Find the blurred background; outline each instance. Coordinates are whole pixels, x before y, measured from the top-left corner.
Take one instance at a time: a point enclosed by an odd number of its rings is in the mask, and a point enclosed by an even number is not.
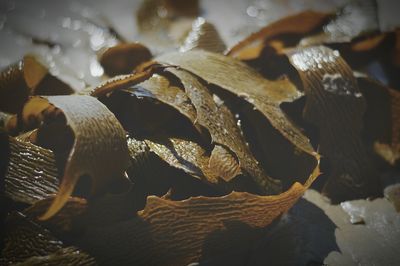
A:
[[[96,60],[96,52],[117,42],[116,38],[125,41],[141,41],[151,49],[154,54],[170,49],[177,48],[168,43],[169,38],[160,38],[156,40],[141,32],[138,24],[137,13],[143,2],[139,0],[120,0],[116,1],[96,0],[70,0],[62,1],[40,0],[0,0],[0,69],[19,60],[24,55],[31,52],[42,54],[53,72],[59,72],[61,67],[64,74],[70,73],[70,82],[76,89],[80,89],[87,85],[96,85],[103,74],[103,70]],[[198,1],[185,1],[199,6],[198,14],[213,23],[228,47],[233,45],[246,36],[260,28],[287,15],[310,9],[325,12],[332,12],[350,0],[282,0],[202,0]],[[384,30],[392,29],[399,24],[398,9],[399,1],[381,0],[377,2],[380,27]],[[178,38],[177,34],[190,24],[191,20],[175,21],[169,34],[174,38]],[[161,9],[150,11],[161,17],[166,16],[166,11]]]

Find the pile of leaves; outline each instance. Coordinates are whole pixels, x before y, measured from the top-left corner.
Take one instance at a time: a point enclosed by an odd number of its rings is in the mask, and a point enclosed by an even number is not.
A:
[[[0,167],[4,222],[1,264],[38,265],[109,265],[187,265],[194,262],[212,263],[219,260],[229,264],[242,264],[265,228],[294,205],[308,187],[314,186],[336,203],[346,200],[382,196],[380,171],[397,167],[400,156],[400,91],[399,69],[400,65],[400,31],[380,32],[373,3],[351,3],[334,15],[308,11],[284,18],[260,30],[224,52],[225,46],[212,24],[200,19],[195,20],[179,51],[166,51],[153,57],[149,49],[138,43],[120,43],[99,53],[99,61],[110,79],[97,86],[76,91],[48,70],[45,64],[36,55],[28,55],[1,73],[0,85],[1,137],[1,163]],[[176,18],[184,15],[195,18],[198,14],[197,1],[186,6],[185,1],[146,1],[138,13],[139,23],[148,34],[158,35],[160,30],[167,31]],[[161,5],[167,15],[157,19],[146,13],[154,9],[151,5]]]

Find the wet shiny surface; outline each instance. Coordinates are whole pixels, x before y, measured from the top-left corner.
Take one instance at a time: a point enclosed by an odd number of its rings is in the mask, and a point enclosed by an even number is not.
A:
[[[117,3],[103,0],[77,1],[72,0],[64,1],[18,1],[0,0],[0,69],[19,60],[27,53],[40,54],[53,75],[62,74],[77,91],[87,86],[94,86],[104,79],[104,71],[97,60],[97,53],[103,48],[114,45],[119,39],[131,41],[141,41],[142,37],[138,32],[135,24],[134,13],[141,1],[131,0],[122,0]],[[291,213],[295,213],[296,221],[311,222],[314,239],[303,236],[302,240],[314,254],[312,259],[322,261],[329,265],[399,265],[400,261],[397,248],[400,244],[400,216],[388,200],[381,198],[372,201],[362,200],[345,202],[337,206],[329,205],[321,195],[314,191],[306,192],[305,199],[297,204]],[[230,46],[250,33],[269,23],[287,15],[309,8],[316,10],[331,11],[334,7],[348,1],[344,0],[320,1],[296,1],[292,0],[278,1],[246,0],[223,1],[203,0],[201,4],[204,18],[215,25],[225,43]],[[337,249],[330,247],[326,235],[317,233],[326,229],[327,222],[335,227],[333,235]],[[392,17],[386,21],[380,20],[381,26],[389,28],[397,23]],[[325,215],[326,223],[320,222],[319,217],[309,210],[314,208]],[[335,83],[336,76],[326,76],[326,84]],[[221,17],[221,4],[229,2]],[[115,36],[109,27],[114,28],[121,36]],[[397,10],[384,7],[378,12]],[[152,44],[144,39],[144,43],[152,49]],[[309,233],[306,226],[300,233]],[[282,260],[288,254],[284,254],[276,260]],[[313,208],[303,202],[313,203]],[[323,251],[324,244],[329,247]],[[336,86],[329,86],[330,90]],[[307,213],[311,213],[309,218]]]

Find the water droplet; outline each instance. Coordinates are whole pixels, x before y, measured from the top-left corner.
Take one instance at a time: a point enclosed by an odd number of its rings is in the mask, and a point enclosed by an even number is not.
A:
[[[354,96],[357,98],[361,98],[363,96],[362,93],[358,92],[354,93]]]
[[[97,61],[96,59],[95,59],[91,61],[90,66],[90,72],[92,76],[97,77],[102,76],[104,74],[104,70],[101,66]]]
[[[339,57],[340,55],[340,54],[338,50],[334,50],[333,53],[334,56]]]
[[[251,17],[257,17],[259,13],[258,7],[257,9],[255,6],[249,6],[246,11],[247,14]]]

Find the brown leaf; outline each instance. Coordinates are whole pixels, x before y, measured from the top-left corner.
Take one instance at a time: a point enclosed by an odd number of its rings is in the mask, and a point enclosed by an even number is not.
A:
[[[73,89],[58,78],[52,75],[43,63],[41,63],[40,59],[33,55],[26,55],[22,60],[15,64],[10,66],[1,72],[0,77],[0,110],[11,113],[17,113],[22,110],[23,105],[28,99],[29,95],[60,95],[73,93]]]
[[[23,211],[23,214],[30,218],[31,220],[49,228],[54,232],[71,232],[74,228],[74,223],[76,219],[87,211],[87,202],[85,199],[76,197],[70,197],[67,201],[64,206],[59,212],[49,219],[45,221],[38,220],[38,216],[39,217],[48,210],[54,200],[55,196],[51,196],[41,200],[39,200]]]
[[[109,107],[119,117],[125,127],[134,135],[139,134],[151,151],[172,167],[182,170],[186,173],[195,177],[209,184],[214,185],[218,184],[218,175],[215,169],[210,168],[210,157],[209,146],[196,135],[202,134],[202,130],[197,123],[197,116],[195,108],[183,89],[171,84],[171,82],[165,77],[154,73],[153,76],[147,80],[134,86],[119,90],[122,94],[115,93],[106,100]],[[186,117],[189,123],[184,124],[182,118],[179,113]],[[176,111],[170,109],[162,108],[161,104],[171,107]],[[129,100],[131,94],[135,99]],[[196,127],[198,132],[193,132]],[[178,115],[174,114],[177,110]],[[145,116],[139,113],[145,113]]]
[[[331,170],[329,179],[323,190],[336,202],[356,198],[378,195],[379,183],[376,171],[365,149],[360,137],[363,124],[363,117],[365,110],[365,99],[359,89],[351,69],[341,57],[338,52],[322,46],[302,49],[289,55],[289,59],[298,72],[303,82],[306,96],[306,104],[303,114],[305,119],[318,127],[319,131],[319,152],[329,160]]]
[[[228,182],[234,178],[242,173],[238,162],[236,157],[228,150],[222,146],[216,145],[213,149],[211,155],[209,159],[209,167],[219,176],[225,181]],[[269,186],[262,183],[263,188]],[[255,179],[260,177],[257,176]],[[274,188],[270,190],[275,190]]]
[[[184,52],[195,49],[200,49],[212,52],[220,53],[224,52],[226,48],[225,44],[219,34],[214,25],[206,21],[200,17],[195,20],[192,25],[192,29],[187,36],[183,44],[180,48],[180,52]]]
[[[58,174],[54,156],[52,151],[43,148],[27,142],[25,142],[9,137],[9,157],[3,159],[8,161],[7,169],[4,176],[5,188],[5,196],[16,202],[21,203],[33,204],[36,201],[44,199],[57,192],[57,188],[59,183],[58,178]]]
[[[188,72],[169,67],[167,70],[175,75],[180,79],[184,86],[187,94],[197,111],[197,122],[209,131],[213,142],[215,146],[210,157],[210,165],[214,171],[219,171],[222,177],[225,181],[229,181],[241,172],[240,169],[250,176],[264,193],[270,193],[274,194],[280,192],[279,182],[267,176],[251,153],[247,146],[246,142],[242,135],[233,115],[227,107],[222,104],[218,106],[213,99],[213,97],[206,87],[199,82],[197,78]],[[233,153],[237,159],[233,157],[230,153]],[[238,159],[239,165],[236,164]]]
[[[153,152],[160,158],[172,167],[182,170],[186,173],[204,181],[209,184],[217,184],[217,176],[209,166],[209,156],[208,146],[203,144],[198,135],[202,133],[196,122],[197,118],[196,111],[190,100],[183,89],[165,77],[158,74],[153,74],[149,79],[138,84],[117,89],[107,97],[101,98],[106,104],[117,116],[126,129],[134,136],[144,140],[144,145],[149,147],[149,151]],[[158,173],[151,171],[155,174],[164,176],[164,173]],[[148,175],[139,169],[136,169],[146,176]],[[138,143],[136,139],[133,143]]]
[[[302,133],[286,116],[280,108],[280,104],[284,102],[291,102],[301,97],[302,93],[287,79],[272,81],[265,79],[254,70],[243,63],[232,58],[221,55],[203,51],[191,51],[184,53],[171,53],[159,56],[155,61],[168,65],[180,67],[193,73],[208,82],[216,85],[242,98],[260,111],[279,132],[295,146],[306,153],[315,157],[316,154],[311,145],[309,140]]]
[[[180,201],[174,201],[164,197],[148,196],[146,205],[143,210],[134,215],[129,210],[125,210],[118,222],[108,223],[103,223],[106,214],[112,216],[113,210],[127,203],[126,199],[120,198],[120,203],[114,199],[109,198],[91,211],[94,205],[89,205],[87,210],[92,213],[87,218],[82,235],[77,236],[77,243],[91,254],[101,263],[152,265],[184,265],[204,259],[210,258],[237,251],[238,246],[250,244],[257,240],[263,235],[258,233],[280,215],[286,212],[297,200],[311,184],[319,174],[318,166],[303,185],[297,182],[287,191],[281,194],[272,196],[260,196],[242,192],[236,192],[220,197],[194,197]],[[84,216],[74,218],[79,220]],[[116,251],[120,256],[114,256]]]
[[[234,192],[222,197],[195,197],[180,201],[175,201],[154,196],[149,196],[144,210],[138,212],[138,216],[124,221],[117,226],[97,227],[88,228],[79,243],[102,261],[122,264],[156,265],[187,265],[203,259],[212,258],[220,255],[237,251],[238,246],[253,243],[263,235],[257,231],[268,225],[280,215],[286,212],[297,200],[319,174],[317,167],[304,185],[296,183],[287,191],[281,194],[272,196],[259,196],[243,192]],[[106,253],[112,250],[118,250],[121,255],[117,258]],[[117,241],[122,238],[126,238],[125,242]],[[108,239],[109,243],[104,243],[104,239]]]
[[[304,193],[305,187],[296,182],[291,189],[277,196],[258,196],[246,193],[234,192],[226,196],[218,198],[211,198],[201,197],[193,198],[179,202],[175,202],[152,196],[147,199],[147,203],[145,209],[138,214],[142,219],[150,224],[150,233],[155,236],[153,245],[148,252],[157,254],[157,250],[162,249],[166,257],[162,257],[155,261],[157,265],[186,265],[190,263],[198,261],[201,255],[207,236],[213,232],[226,229],[226,221],[238,221],[252,228],[261,228],[266,226],[270,223],[278,216],[287,211],[297,200]],[[180,223],[166,223],[162,217],[166,215],[173,218]],[[214,248],[217,243],[207,243]],[[316,178],[317,170],[310,179]],[[175,254],[180,254],[180,256],[175,256]]]
[[[140,64],[151,59],[152,55],[149,49],[143,45],[139,43],[120,43],[103,51],[99,57],[99,61],[107,75],[112,76],[120,75],[125,74],[129,74]]]
[[[210,157],[207,155],[207,151],[203,149],[200,145],[195,142],[188,140],[173,138],[169,138],[165,139],[157,139],[145,140],[146,144],[149,146],[150,150],[156,154],[170,165],[184,171],[189,174],[190,174],[207,182],[215,184],[219,181],[217,179],[218,175],[209,164]]]
[[[373,61],[371,58],[382,57],[387,46],[390,38],[387,33],[380,33],[377,18],[377,9],[375,1],[352,1],[339,10],[336,14],[330,14],[317,12],[307,11],[291,16],[286,17],[263,28],[258,32],[251,35],[233,47],[227,55],[243,60],[260,71],[264,75],[268,77],[278,77],[278,75],[273,75],[274,72],[283,71],[288,74],[288,65],[284,64],[285,58],[280,57],[286,51],[298,47],[304,47],[323,44],[339,50],[348,63],[353,67],[358,67],[363,66],[367,63]]]
[[[96,263],[94,259],[84,252],[72,246],[66,246],[61,241],[56,238],[47,230],[30,220],[23,214],[16,212],[10,215],[6,221],[6,231],[5,246],[1,253],[0,263],[6,265],[12,264],[25,265],[72,265],[95,265]]]
[[[158,100],[172,107],[178,111],[183,115],[189,119],[193,124],[196,119],[196,111],[187,95],[184,90],[170,83],[170,82],[167,78],[157,74],[153,74],[150,78],[133,87],[129,87],[121,90],[130,93],[138,97],[142,97],[153,98]]]
[[[311,11],[306,11],[290,16],[286,17],[265,27],[258,32],[254,33],[237,44],[230,49],[227,55],[241,60],[251,60],[259,57],[266,44],[275,41],[273,40],[283,41],[285,36],[290,36],[298,40],[311,33],[321,28],[324,22],[326,22],[331,15],[329,14]]]
[[[72,96],[51,96],[47,98],[34,98],[26,104],[23,113],[23,117],[29,117],[29,110],[35,109],[38,104],[44,119],[44,123],[39,129],[38,134],[45,134],[45,130],[55,130],[59,129],[57,121],[61,112],[64,116],[62,120],[66,126],[72,130],[74,141],[69,153],[59,191],[53,203],[48,211],[43,215],[42,219],[48,219],[61,209],[68,198],[71,194],[79,178],[83,175],[89,175],[92,179],[92,194],[97,193],[102,190],[108,185],[110,181],[122,176],[128,165],[128,151],[126,141],[125,132],[113,114],[101,103],[95,98],[87,96],[70,95]],[[52,128],[52,122],[56,127]],[[44,109],[43,110],[43,106],[48,106]]]
[[[121,75],[107,80],[98,86],[94,88],[88,90],[83,93],[85,95],[90,95],[96,97],[103,96],[113,91],[135,85],[146,80],[151,77],[154,72],[153,68],[150,67],[147,71],[140,71],[133,74],[127,75]]]

